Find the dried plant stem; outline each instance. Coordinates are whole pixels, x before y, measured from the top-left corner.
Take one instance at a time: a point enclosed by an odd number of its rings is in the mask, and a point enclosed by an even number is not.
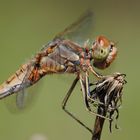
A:
[[[95,120],[94,128],[93,131],[92,140],[100,140],[103,127],[105,119],[97,116]],[[106,116],[105,106],[104,108],[103,105],[101,109],[101,106],[99,106],[97,112],[97,113],[101,115]]]

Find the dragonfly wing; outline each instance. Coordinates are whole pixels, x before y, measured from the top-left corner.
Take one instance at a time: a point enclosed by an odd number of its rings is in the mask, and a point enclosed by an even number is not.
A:
[[[30,89],[24,89],[22,90],[16,94],[16,100],[15,98],[16,101],[15,102],[18,109],[23,109],[29,106],[34,98],[35,96],[34,92],[29,90]]]
[[[28,94],[26,94],[24,89],[22,90],[16,94],[16,103],[17,107],[19,107],[21,109],[25,107],[25,103],[26,95]]]
[[[36,102],[40,93],[39,93],[41,88],[40,88],[42,85],[42,81],[40,81],[40,82],[35,85],[35,87],[33,84],[33,86],[26,89],[24,89],[14,94],[13,95],[6,98],[4,98],[4,102],[6,106],[11,113],[19,113],[20,111],[30,109],[30,107],[32,107]]]
[[[83,44],[86,40],[90,38],[93,32],[94,21],[93,18],[94,20],[94,15],[92,11],[90,10],[88,11],[87,11],[76,21],[66,28],[65,29],[65,30],[56,35],[55,39],[56,38],[60,38],[69,39],[81,45],[83,45]]]
[[[18,109],[24,109],[28,108],[34,104],[36,100],[37,100],[39,95],[40,95],[40,92],[41,88],[40,88],[42,85],[42,79],[39,83],[35,83],[37,84],[30,87],[27,88],[29,89],[24,89],[16,94],[16,102],[15,102]]]
[[[14,113],[19,111],[20,110],[25,108],[26,103],[25,98],[27,94],[25,91],[26,90],[22,90],[18,92],[17,93],[12,95],[13,96],[9,96],[9,97],[4,99],[6,106],[10,112]]]

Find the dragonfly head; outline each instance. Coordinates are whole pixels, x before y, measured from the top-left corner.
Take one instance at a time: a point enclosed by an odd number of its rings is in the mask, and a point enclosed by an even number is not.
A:
[[[96,40],[95,41],[94,43],[93,41],[92,49],[93,65],[98,68],[101,69],[103,69],[109,66],[115,58],[117,53],[117,48],[116,48],[114,43],[106,38],[107,37],[102,36],[98,36]]]

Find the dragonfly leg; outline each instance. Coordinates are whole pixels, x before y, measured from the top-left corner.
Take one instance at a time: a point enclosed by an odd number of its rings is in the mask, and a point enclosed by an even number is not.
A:
[[[79,77],[78,75],[74,81],[73,81],[72,85],[66,95],[64,99],[63,100],[62,105],[62,109],[70,116],[75,120],[81,125],[85,128],[92,133],[92,130],[88,127],[81,121],[79,119],[66,109],[66,105],[69,98],[72,93],[72,92],[74,89],[79,79]]]
[[[92,66],[89,66],[89,70],[99,79],[100,79],[104,76],[100,74],[94,70]]]
[[[109,118],[99,114],[92,110],[91,109],[89,104],[88,97],[90,93],[89,86],[88,74],[86,72],[86,77],[84,80],[80,75],[80,81],[83,94],[84,101],[86,106],[86,110],[90,113],[99,117],[109,120],[112,120],[110,119]]]

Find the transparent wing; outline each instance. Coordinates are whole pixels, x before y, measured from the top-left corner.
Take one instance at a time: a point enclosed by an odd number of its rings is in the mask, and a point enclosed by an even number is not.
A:
[[[25,98],[28,97],[27,94],[28,93],[24,91],[26,90],[23,90],[19,92],[14,94],[13,95],[8,97],[4,99],[6,106],[10,112],[15,113],[20,111],[18,110],[22,110],[26,108],[25,106],[27,105],[26,100]]]
[[[65,30],[56,35],[55,39],[56,38],[60,38],[69,39],[81,45],[93,35],[93,30],[94,22],[93,18],[94,20],[94,15],[92,11],[90,10],[87,11],[76,21],[66,28],[65,29]]]
[[[6,106],[11,113],[18,113],[23,110],[26,110],[33,106],[34,103],[36,103],[36,99],[37,100],[40,93],[40,88],[42,81],[40,84],[40,82],[26,89],[21,90],[21,91],[16,93],[11,96],[8,97],[4,99],[4,101],[6,105]]]

